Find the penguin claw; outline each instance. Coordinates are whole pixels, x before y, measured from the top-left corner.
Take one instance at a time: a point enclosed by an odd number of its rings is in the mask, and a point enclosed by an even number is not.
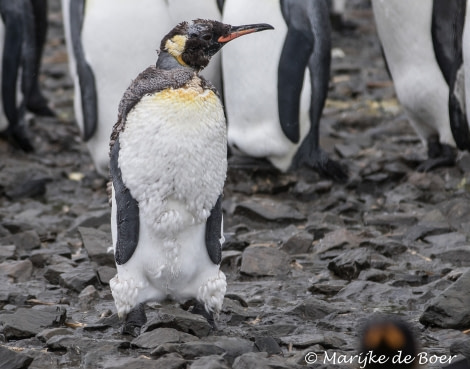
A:
[[[140,335],[142,326],[147,322],[147,319],[145,311],[145,304],[141,303],[134,308],[127,314],[126,319],[121,331],[122,335],[130,335],[136,337]]]
[[[421,163],[416,169],[419,172],[428,172],[434,169],[441,167],[446,167],[455,165],[457,154],[457,150],[453,147],[449,145],[429,140],[428,143],[428,159]]]
[[[216,326],[213,312],[208,312],[205,308],[203,304],[199,302],[197,302],[191,311],[191,313],[200,315],[204,317],[212,328],[213,330],[217,330],[217,326]]]

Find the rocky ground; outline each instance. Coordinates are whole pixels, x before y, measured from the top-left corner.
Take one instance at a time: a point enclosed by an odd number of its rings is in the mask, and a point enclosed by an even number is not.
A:
[[[470,302],[470,167],[468,154],[460,154],[457,166],[422,174],[414,170],[427,154],[403,114],[384,66],[370,8],[365,1],[354,1],[346,15],[358,28],[341,33],[335,31],[331,86],[322,124],[322,146],[349,168],[350,182],[339,185],[310,172],[280,174],[266,167],[247,167],[232,157],[224,199],[226,241],[221,265],[228,278],[228,290],[217,331],[213,331],[204,319],[184,311],[178,306],[149,304],[147,311],[149,321],[138,339],[121,335],[108,282],[115,272],[113,256],[106,252],[111,243],[106,182],[95,173],[86,149],[80,139],[73,119],[72,82],[69,76],[58,0],[50,1],[50,30],[44,61],[43,86],[57,113],[57,118],[33,118],[31,125],[36,153],[24,154],[0,140],[0,368],[294,368],[306,365],[305,356],[309,351],[318,354],[318,361],[311,367],[334,367],[333,362],[322,364],[326,354],[353,355],[357,349],[357,337],[363,323],[376,314],[397,314],[411,324],[421,344],[421,351],[429,355],[469,354]],[[436,362],[427,367],[441,367]]]

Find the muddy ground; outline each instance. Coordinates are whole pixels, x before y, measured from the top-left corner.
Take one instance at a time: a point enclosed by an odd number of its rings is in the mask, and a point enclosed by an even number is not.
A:
[[[319,356],[313,367],[335,367],[334,362],[325,362],[325,355],[354,355],[360,329],[374,315],[395,314],[410,323],[420,343],[420,351],[429,357],[469,353],[470,303],[470,179],[468,154],[460,154],[456,166],[419,174],[415,169],[426,156],[425,149],[405,118],[384,65],[370,7],[366,1],[350,1],[346,17],[356,28],[333,33],[333,55],[331,85],[322,123],[322,146],[349,169],[350,179],[347,184],[337,184],[310,171],[282,174],[264,166],[251,167],[232,157],[224,197],[225,238],[222,267],[228,278],[228,292],[216,331],[211,331],[205,320],[172,304],[148,304],[149,321],[139,339],[121,335],[108,283],[115,272],[112,255],[106,252],[110,244],[109,208],[105,181],[96,174],[74,121],[72,101],[73,91],[67,64],[59,1],[50,1],[50,29],[44,59],[42,81],[45,92],[53,104],[58,118],[33,118],[30,125],[36,151],[27,155],[0,141],[0,368],[294,368],[306,365],[305,355],[311,351]],[[438,362],[427,367],[442,367]],[[336,365],[353,368],[354,364]]]

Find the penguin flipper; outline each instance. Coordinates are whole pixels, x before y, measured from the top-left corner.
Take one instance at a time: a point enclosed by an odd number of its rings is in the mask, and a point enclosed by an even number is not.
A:
[[[222,195],[220,195],[214,207],[211,211],[209,218],[207,220],[206,225],[205,238],[207,251],[210,258],[213,263],[217,265],[221,263],[222,252],[221,247],[221,243],[220,239],[222,238]]]
[[[470,132],[465,111],[465,103],[464,88],[462,43],[465,20],[466,9],[466,1],[433,0],[433,4],[431,33],[436,59],[444,77],[449,87],[449,114],[451,129],[454,139],[458,148],[464,150],[470,150]]]
[[[288,139],[294,143],[298,143],[300,138],[299,108],[300,104],[300,99],[304,76],[308,61],[313,50],[313,38],[307,33],[293,27],[289,27],[282,50],[278,68],[278,102],[279,118],[282,130]],[[295,58],[291,57],[295,54]]]
[[[225,1],[226,0],[217,0],[217,5],[220,12],[221,13],[223,12],[223,8]]]
[[[115,198],[117,210],[117,236],[115,252],[115,260],[118,265],[124,264],[131,258],[135,251],[139,240],[139,225],[140,227],[138,202],[132,196],[129,190],[124,184],[122,178],[121,171],[118,164],[119,153],[120,147],[118,138],[111,148],[110,159],[110,172],[115,193]]]
[[[70,20],[71,38],[73,47],[73,51],[76,62],[77,74],[79,79],[79,83],[81,95],[81,103],[83,114],[84,123],[83,132],[83,137],[84,141],[88,141],[94,134],[97,128],[98,115],[97,98],[97,94],[94,74],[90,66],[86,60],[81,39],[81,32],[84,16],[85,0],[74,0],[70,2]]]

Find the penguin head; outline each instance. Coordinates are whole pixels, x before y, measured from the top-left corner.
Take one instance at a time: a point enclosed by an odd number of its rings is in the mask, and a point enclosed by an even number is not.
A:
[[[198,19],[191,22],[183,22],[179,24],[166,35],[161,42],[160,50],[169,54],[175,58],[180,65],[192,68],[199,71],[207,66],[212,56],[216,54],[225,44],[234,39],[244,35],[269,29],[274,29],[270,24],[256,24],[237,26],[228,25],[217,21]]]

